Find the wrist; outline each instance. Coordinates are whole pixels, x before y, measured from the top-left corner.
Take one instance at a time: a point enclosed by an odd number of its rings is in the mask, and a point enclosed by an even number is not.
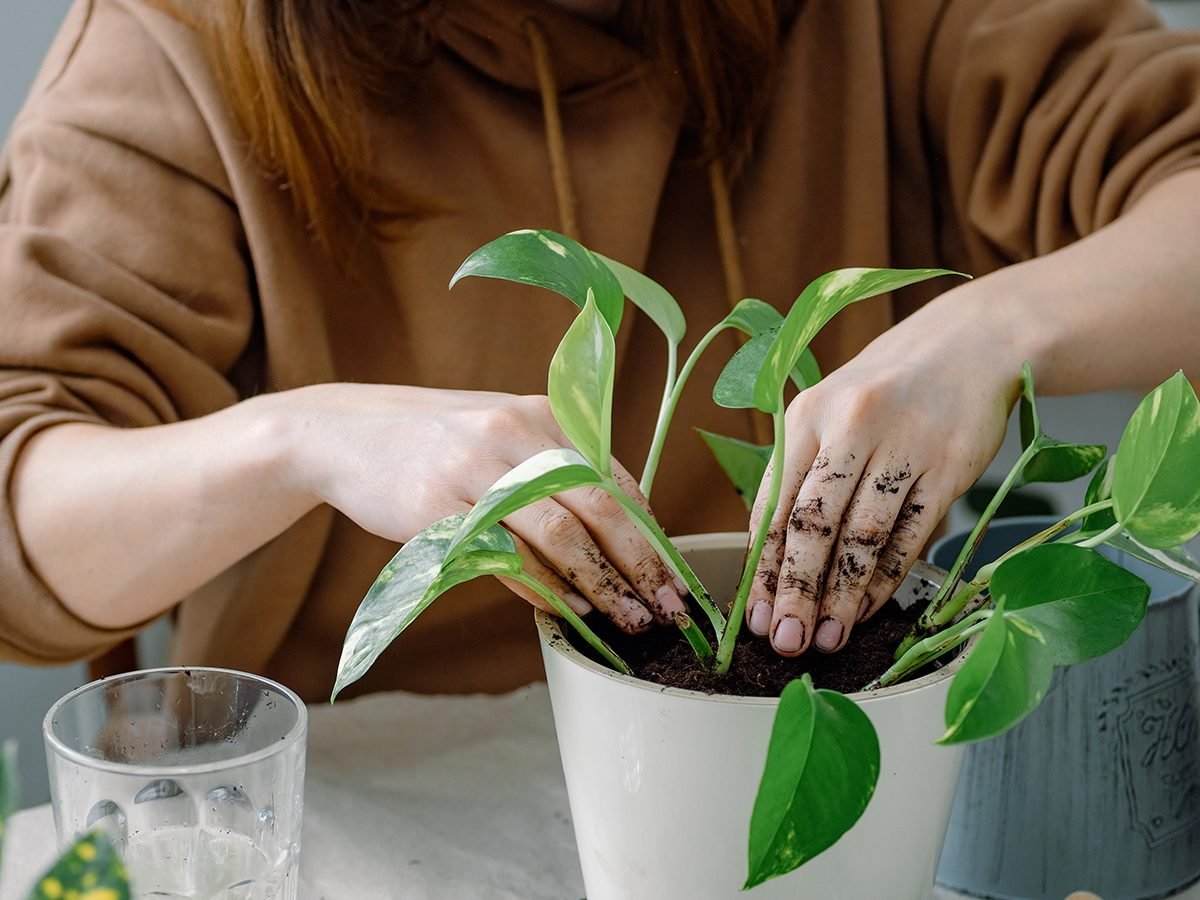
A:
[[[1047,367],[1050,357],[1046,336],[1048,331],[1026,305],[1026,297],[1020,297],[994,273],[951,290],[933,300],[913,317],[922,317],[924,326],[940,336],[941,340],[934,342],[933,350],[944,360],[957,358],[969,371],[984,380],[988,390],[1001,393],[1011,404],[1019,396],[1022,364],[1029,361],[1037,377]]]
[[[319,442],[309,395],[320,385],[262,395],[248,399],[235,407],[241,419],[238,426],[240,452],[246,464],[278,496],[311,509],[324,502],[326,498],[320,493],[319,461],[322,457],[318,450]]]

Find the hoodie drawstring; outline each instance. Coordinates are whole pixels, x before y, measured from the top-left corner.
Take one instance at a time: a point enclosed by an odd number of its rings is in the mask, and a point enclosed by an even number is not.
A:
[[[577,212],[577,199],[571,176],[559,104],[560,97],[545,33],[535,18],[526,18],[523,23],[523,29],[531,51],[543,107],[544,130],[561,232],[575,240],[581,241]],[[745,295],[745,282],[734,222],[727,175],[724,167],[718,159],[708,165],[708,172],[716,235],[724,278],[728,307],[732,310]],[[748,410],[755,439],[763,445],[773,442],[773,432],[770,420],[753,410]]]
[[[565,235],[577,241],[581,240],[577,217],[577,203],[570,172],[559,106],[559,94],[548,47],[544,32],[535,19],[528,18],[523,21],[523,28],[531,50],[542,101],[546,140],[552,178],[558,209],[560,228]]]

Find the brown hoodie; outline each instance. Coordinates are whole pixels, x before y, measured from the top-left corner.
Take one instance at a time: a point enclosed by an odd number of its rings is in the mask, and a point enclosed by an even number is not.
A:
[[[258,174],[224,105],[194,33],[136,0],[97,0],[74,6],[12,131],[0,170],[0,480],[31,433],[64,420],[97,420],[133,428],[204,415],[252,394],[332,380],[542,393],[547,362],[572,313],[561,299],[497,282],[465,283],[447,296],[448,277],[469,251],[506,230],[558,226],[541,103],[524,18],[534,15],[544,29],[562,95],[563,129],[585,242],[656,277],[682,301],[695,338],[727,308],[705,170],[675,155],[682,111],[645,62],[608,33],[541,0],[446,0],[436,58],[409,86],[401,115],[372,123],[379,173],[402,189],[435,199],[440,210],[394,241],[373,245],[349,278],[314,249],[285,192]],[[1200,157],[1200,40],[1164,30],[1141,0],[806,0],[787,34],[779,83],[747,170],[731,191],[746,291],[783,308],[812,276],[838,265],[950,265],[976,274],[1055,249],[1109,222],[1152,183]],[[327,696],[345,629],[368,584],[395,549],[327,508],[316,511],[181,606],[175,655],[180,662],[226,665],[273,674],[309,698]],[[488,581],[441,599],[384,657],[360,687],[496,692],[541,676],[528,607]],[[656,511],[671,533],[743,527],[746,515],[688,426],[750,436],[746,417],[713,407],[707,393],[733,338],[704,361],[679,413],[655,496]],[[91,628],[64,608],[28,566],[7,502],[0,509],[0,657],[50,663],[95,654],[127,634]],[[636,469],[643,456],[662,386],[662,340],[644,317],[632,316],[619,341],[616,453]],[[814,350],[826,368],[837,366],[928,296],[917,293],[851,307],[819,338]]]

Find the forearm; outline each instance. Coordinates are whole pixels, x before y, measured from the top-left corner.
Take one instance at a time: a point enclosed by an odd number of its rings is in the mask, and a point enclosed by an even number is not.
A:
[[[49,428],[34,437],[22,451],[12,480],[13,504],[26,555],[37,572],[70,610],[90,624],[111,629],[130,626],[159,614],[281,532],[319,502],[290,475],[288,393],[249,400],[209,416],[169,425],[132,429],[85,424],[65,424]]]
[[[992,273],[943,295],[917,314],[936,327],[953,323],[972,345],[991,342],[1011,345],[1013,358],[1027,359],[1033,364],[1039,393],[1064,395],[1119,388],[1141,389],[1155,385],[1181,367],[1192,378],[1200,376],[1200,255],[1195,252],[1196,235],[1200,233],[1200,170],[1192,168],[1161,182],[1116,222],[1057,252]]]

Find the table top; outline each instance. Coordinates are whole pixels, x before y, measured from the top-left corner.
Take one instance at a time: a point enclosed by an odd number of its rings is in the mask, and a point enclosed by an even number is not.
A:
[[[419,900],[572,900],[584,894],[546,687],[535,685],[507,695],[439,697],[394,693],[311,707],[299,895],[304,900],[354,900],[365,897],[392,897]],[[55,856],[53,825],[48,805],[19,812],[9,823],[0,873],[0,900],[20,900]],[[934,900],[949,900],[959,895],[931,888]],[[1200,900],[1200,888],[1192,888],[1177,900]]]

